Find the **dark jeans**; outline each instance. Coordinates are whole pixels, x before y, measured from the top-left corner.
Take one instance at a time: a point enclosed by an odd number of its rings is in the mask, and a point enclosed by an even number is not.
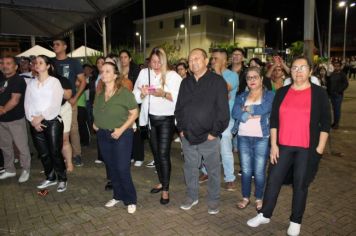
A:
[[[61,153],[63,142],[63,123],[58,119],[56,118],[49,121],[43,119],[42,124],[46,126],[42,132],[37,132],[31,125],[31,131],[34,143],[44,168],[44,171],[47,179],[52,181],[56,179],[56,174],[59,181],[67,181],[66,170],[64,159]]]
[[[174,116],[158,116],[150,115],[150,122],[151,126],[150,135],[150,143],[152,152],[154,157],[155,167],[158,175],[159,181],[162,185],[163,191],[169,191],[169,186],[171,171],[171,164],[170,155],[171,145],[174,129]]]
[[[97,136],[101,153],[105,163],[110,176],[113,188],[113,197],[114,199],[123,201],[125,205],[136,204],[137,200],[136,191],[132,180],[130,168],[132,163],[130,162],[132,150],[133,138],[133,129],[128,129],[121,135],[119,139],[113,139],[111,136],[112,131],[108,130],[98,129]]]
[[[292,213],[290,217],[290,221],[300,224],[302,220],[303,215],[306,205],[306,201],[308,192],[307,173],[308,166],[309,150],[305,148],[285,146],[279,146],[279,156],[277,164],[271,166],[270,172],[268,178],[263,201],[263,207],[260,212],[263,213],[263,216],[269,218],[271,217],[276,204],[279,193],[284,180],[288,172],[291,167],[293,168],[293,190],[292,209]]]
[[[341,106],[343,99],[343,95],[341,94],[334,94],[330,95],[330,98],[333,110],[333,124],[335,125],[339,124],[341,113]]]

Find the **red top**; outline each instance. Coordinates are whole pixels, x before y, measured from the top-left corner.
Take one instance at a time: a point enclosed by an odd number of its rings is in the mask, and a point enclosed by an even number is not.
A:
[[[279,114],[279,143],[282,145],[299,147],[308,148],[310,140],[310,123],[311,101],[311,87],[303,90],[295,90],[292,88],[290,88],[285,97],[280,107]]]

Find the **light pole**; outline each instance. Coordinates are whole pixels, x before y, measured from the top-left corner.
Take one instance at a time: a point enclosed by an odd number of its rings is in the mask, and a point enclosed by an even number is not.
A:
[[[343,60],[345,63],[346,59],[346,37],[347,27],[348,13],[349,7],[354,7],[356,4],[355,2],[350,3],[347,1],[340,1],[338,5],[341,8],[345,7],[345,17],[344,30],[344,34],[343,51]]]
[[[185,56],[189,56],[188,55],[189,52],[187,52],[188,48],[187,35],[187,26],[186,28],[184,24],[181,24],[180,27],[182,29],[184,29],[184,48],[185,48],[184,50]]]
[[[283,40],[284,40],[283,36],[284,32],[283,29],[284,31],[284,23],[282,23],[288,20],[288,18],[284,17],[285,18],[279,17],[277,17],[276,19],[277,23],[279,20],[281,27],[281,51],[283,51],[284,44]]]
[[[233,45],[235,45],[235,21],[232,17],[231,19],[230,17],[229,22],[233,23],[232,24],[232,33],[233,41]]]
[[[197,5],[193,5],[193,6],[188,7],[188,20],[187,24],[188,28],[188,49],[190,53],[190,36],[191,32],[190,34],[191,30],[191,10],[195,11],[196,10],[198,9]]]
[[[139,51],[142,52],[142,37],[140,33],[138,32],[135,33],[135,34],[138,38],[139,36]]]

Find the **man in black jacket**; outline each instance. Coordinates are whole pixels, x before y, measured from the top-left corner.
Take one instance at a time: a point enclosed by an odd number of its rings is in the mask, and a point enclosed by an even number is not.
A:
[[[208,173],[208,214],[215,214],[219,213],[220,187],[221,170],[220,163],[220,137],[222,133],[228,126],[230,116],[229,112],[227,84],[221,76],[209,71],[207,67],[209,60],[205,51],[197,48],[191,51],[189,57],[189,67],[193,74],[181,82],[175,113],[178,128],[182,141],[182,146],[185,158],[184,169],[184,174],[187,187],[186,199],[183,203],[180,208],[184,210],[188,210],[198,203],[198,195],[199,185],[198,181],[199,175],[199,168],[201,165],[203,155],[203,161]]]
[[[341,69],[341,63],[339,62],[335,62],[334,65],[334,72],[328,77],[327,78],[327,89],[331,102],[333,110],[333,119],[332,128],[334,129],[338,129],[341,113],[341,107],[343,99],[343,94],[346,89],[347,89],[348,85],[348,81],[346,76],[342,70]]]

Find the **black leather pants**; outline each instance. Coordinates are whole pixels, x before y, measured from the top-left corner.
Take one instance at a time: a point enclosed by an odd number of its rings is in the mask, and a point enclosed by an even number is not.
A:
[[[171,145],[174,129],[174,116],[158,116],[150,115],[150,122],[151,126],[150,135],[150,143],[152,152],[154,157],[155,165],[159,180],[162,185],[163,191],[169,191],[169,186],[171,171],[171,164],[170,155]]]
[[[34,127],[31,127],[32,136],[40,158],[43,165],[45,174],[47,179],[52,181],[56,179],[56,174],[59,181],[67,181],[66,170],[64,159],[61,153],[63,142],[63,122],[56,118],[52,120],[43,120],[42,124],[46,126],[41,133],[34,129]]]

